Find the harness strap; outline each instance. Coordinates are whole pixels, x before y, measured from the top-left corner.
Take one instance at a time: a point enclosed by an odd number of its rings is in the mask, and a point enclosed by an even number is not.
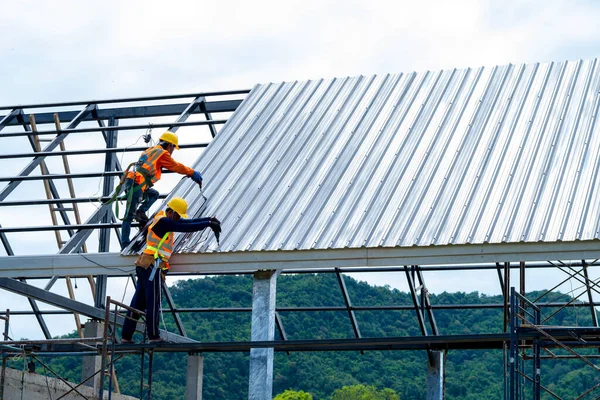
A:
[[[154,258],[155,260],[159,258],[159,251],[161,247],[168,237],[170,233],[171,232],[167,232],[162,238],[159,243],[157,247],[152,246],[148,245],[147,244],[146,249],[148,249],[152,251],[154,251]]]

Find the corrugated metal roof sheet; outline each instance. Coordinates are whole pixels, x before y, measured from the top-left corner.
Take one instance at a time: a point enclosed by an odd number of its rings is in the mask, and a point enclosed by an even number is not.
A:
[[[208,200],[203,215],[216,215],[224,222],[220,251],[275,250],[447,245],[452,244],[588,240],[599,238],[600,193],[597,178],[600,165],[600,128],[596,122],[599,103],[600,75],[597,60],[508,66],[257,85],[197,161],[196,168],[203,172]],[[176,252],[215,251],[216,243],[211,234],[199,233],[178,236]],[[184,180],[176,192],[192,202],[199,195],[190,180]],[[198,212],[199,202],[191,212]]]

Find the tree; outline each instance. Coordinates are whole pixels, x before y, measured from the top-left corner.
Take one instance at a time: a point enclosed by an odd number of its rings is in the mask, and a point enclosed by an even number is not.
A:
[[[289,389],[288,389],[278,395],[273,399],[276,400],[313,400],[313,398],[311,394],[300,390],[301,391],[297,391]]]
[[[335,390],[330,400],[398,400],[400,399],[398,395],[394,390],[387,388],[378,391],[375,386],[355,385],[351,386],[346,386],[340,389]]]

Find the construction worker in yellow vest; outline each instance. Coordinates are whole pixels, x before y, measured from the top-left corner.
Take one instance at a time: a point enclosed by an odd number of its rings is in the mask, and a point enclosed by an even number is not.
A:
[[[121,236],[121,247],[125,248],[130,242],[130,236],[131,224],[135,217],[142,227],[148,222],[147,211],[158,198],[160,193],[151,187],[160,179],[163,168],[189,177],[202,187],[202,178],[201,173],[175,161],[171,156],[175,149],[179,149],[177,134],[167,131],[160,136],[158,145],[147,149],[142,153],[135,169],[128,172],[123,187],[127,197],[127,203],[125,216],[123,220]]]
[[[169,261],[173,251],[174,237],[174,232],[194,232],[210,227],[217,236],[221,233],[220,221],[214,217],[209,218],[187,219],[187,203],[182,197],[174,197],[167,204],[167,209],[156,214],[148,230],[146,247],[136,261],[136,267],[137,283],[136,290],[131,302],[131,308],[146,312],[146,321],[148,338],[151,343],[161,342],[159,331],[159,312],[161,288],[162,282],[170,268]],[[133,343],[133,334],[140,315],[128,312],[122,331],[122,343]],[[153,271],[155,264],[160,271],[160,276],[154,276]]]

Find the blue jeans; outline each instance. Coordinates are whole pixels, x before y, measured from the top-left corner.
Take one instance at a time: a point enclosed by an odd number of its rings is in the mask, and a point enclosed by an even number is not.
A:
[[[143,268],[136,265],[136,271],[137,281],[136,290],[130,305],[131,307],[146,313],[146,325],[149,340],[160,338],[159,327],[159,312],[161,285],[161,274],[159,270],[155,275],[153,281],[149,280],[153,267]],[[126,315],[134,320],[126,318],[122,330],[122,339],[131,340],[135,331],[137,321],[140,317],[140,314],[134,314],[129,310]]]
[[[138,209],[146,213],[159,196],[159,191],[149,188],[144,192],[140,189],[134,191],[132,196],[131,203],[127,205],[127,212],[123,221],[121,235],[121,249],[125,248],[130,242],[130,238],[131,224]],[[135,185],[133,179],[127,179],[123,187],[126,197],[130,188]]]

